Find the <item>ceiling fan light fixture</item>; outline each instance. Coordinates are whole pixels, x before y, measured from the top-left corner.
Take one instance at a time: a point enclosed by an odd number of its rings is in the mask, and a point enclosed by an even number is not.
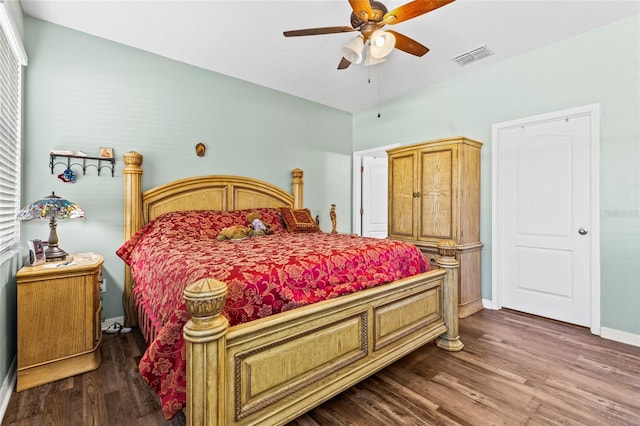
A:
[[[342,56],[347,60],[352,63],[358,64],[362,62],[363,57],[364,41],[362,37],[358,36],[353,39],[346,44],[342,46]]]
[[[380,48],[384,46],[385,42],[385,37],[379,36],[378,36],[374,41],[375,46]]]
[[[370,66],[382,63],[386,61],[387,59],[386,57],[382,58],[376,58],[371,55],[372,54],[367,54],[364,60],[363,65],[364,66]]]
[[[370,38],[370,46],[369,51],[370,55],[377,59],[386,58],[391,52],[395,48],[396,38],[392,33],[380,30],[375,30],[372,34]]]

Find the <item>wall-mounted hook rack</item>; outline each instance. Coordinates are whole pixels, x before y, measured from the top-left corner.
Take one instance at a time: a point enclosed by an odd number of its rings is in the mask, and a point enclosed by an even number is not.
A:
[[[50,162],[49,164],[52,174],[54,174],[54,169],[56,165],[65,165],[68,170],[73,166],[78,166],[82,168],[82,174],[85,175],[87,168],[92,167],[96,168],[98,176],[100,176],[101,171],[104,167],[111,171],[111,176],[114,177],[115,165],[115,158],[109,158],[86,156],[56,154],[50,153]],[[59,157],[66,158],[66,161],[55,161]]]

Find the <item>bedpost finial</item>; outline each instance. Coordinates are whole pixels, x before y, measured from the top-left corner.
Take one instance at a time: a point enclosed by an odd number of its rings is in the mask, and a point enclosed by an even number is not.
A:
[[[128,165],[137,166],[141,166],[143,159],[143,155],[135,151],[129,151],[123,155],[123,159],[125,164]]]
[[[222,311],[225,305],[227,290],[227,285],[220,281],[210,278],[206,278],[195,282],[186,287],[183,293],[187,309],[190,315],[195,318],[207,318],[219,315]]]
[[[457,251],[457,246],[455,240],[442,240],[437,243],[438,252],[442,258],[438,261],[439,265],[441,262],[449,264],[452,266],[457,266],[458,262],[455,258]]]
[[[292,177],[296,179],[302,179],[303,177],[303,170],[299,168],[296,168],[292,170]]]

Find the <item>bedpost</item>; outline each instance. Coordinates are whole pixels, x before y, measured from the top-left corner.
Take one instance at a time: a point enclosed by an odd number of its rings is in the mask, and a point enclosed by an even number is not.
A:
[[[141,180],[143,172],[141,168],[143,157],[140,153],[133,151],[124,154],[123,158],[125,165],[123,170],[124,184],[124,241],[127,241],[142,225],[142,209]],[[133,327],[138,325],[137,316],[135,310],[134,300],[132,291],[133,287],[133,282],[129,266],[125,264],[124,290],[123,295],[124,323],[126,327]]]
[[[458,272],[459,262],[455,259],[456,249],[456,245],[455,241],[449,240],[443,240],[438,243],[438,249],[440,256],[437,260],[438,266],[446,270],[444,293],[444,318],[447,328],[447,332],[437,340],[437,346],[448,351],[459,351],[463,349],[464,345],[460,340],[459,336],[458,317]]]
[[[192,318],[185,324],[183,331],[186,344],[186,361],[187,366],[186,377],[187,386],[186,413],[187,425],[227,425],[225,401],[226,396],[225,375],[226,334],[228,327],[228,321],[221,313],[224,307],[227,293],[227,284],[211,278],[205,278],[186,287],[184,294],[187,310]]]
[[[303,169],[297,168],[292,170],[292,192],[294,199],[294,204],[293,209],[300,209],[304,207],[303,198]]]

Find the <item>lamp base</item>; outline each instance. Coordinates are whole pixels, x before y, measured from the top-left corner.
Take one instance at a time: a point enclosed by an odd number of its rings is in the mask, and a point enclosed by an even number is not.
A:
[[[67,259],[68,253],[56,246],[53,247],[49,246],[45,251],[45,257],[46,261],[59,261]]]

